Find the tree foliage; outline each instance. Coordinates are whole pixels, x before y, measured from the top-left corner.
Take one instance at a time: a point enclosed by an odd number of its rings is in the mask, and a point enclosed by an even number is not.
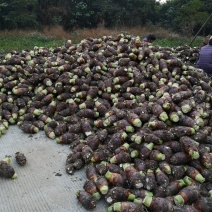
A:
[[[63,26],[67,30],[72,30],[76,28],[94,28],[99,26],[110,27],[116,27],[123,26],[130,27],[152,25],[156,25],[175,30],[186,35],[194,34],[202,25],[207,18],[212,12],[212,0],[168,0],[166,3],[162,4],[155,0],[0,0],[0,29],[17,29],[32,28],[36,29],[40,27],[59,25]],[[211,33],[212,23],[211,19],[204,28],[204,33]]]
[[[1,23],[0,27],[3,28],[11,29],[16,28],[33,28],[38,27],[39,23],[37,22],[35,8],[37,4],[37,0],[10,0],[4,1],[0,0],[0,17]]]
[[[203,24],[205,19],[206,20],[208,15],[207,12],[203,12],[202,13],[201,8],[203,8],[204,3],[199,0],[189,0],[186,4],[182,5],[179,9],[176,16],[175,21],[181,31],[185,34],[191,35],[195,32],[194,31],[196,25],[201,25],[202,22]]]

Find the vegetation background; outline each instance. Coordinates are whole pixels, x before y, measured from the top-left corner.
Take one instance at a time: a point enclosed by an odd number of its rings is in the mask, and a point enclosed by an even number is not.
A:
[[[4,53],[12,49],[21,50],[19,49],[33,48],[33,46],[44,46],[51,47],[62,45],[66,39],[70,39],[76,43],[87,37],[98,37],[104,35],[109,35],[116,36],[117,34],[125,32],[143,37],[150,33],[154,33],[157,38],[156,44],[164,46],[168,46],[189,44],[193,36],[196,34],[203,24],[212,13],[212,0],[168,0],[162,4],[155,0],[0,0],[0,54]],[[193,45],[201,45],[202,37],[212,33],[212,17],[200,32]]]

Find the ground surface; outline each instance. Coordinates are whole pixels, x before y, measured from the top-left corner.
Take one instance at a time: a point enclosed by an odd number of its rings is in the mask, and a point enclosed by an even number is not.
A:
[[[6,134],[0,137],[0,159],[3,159],[7,155],[11,155],[11,163],[17,174],[17,179],[14,181],[10,179],[6,179],[0,178],[0,212],[85,212],[81,205],[78,204],[76,198],[76,191],[83,188],[83,184],[86,179],[84,170],[76,172],[75,175],[67,175],[64,168],[65,159],[70,152],[69,146],[57,144],[54,140],[48,139],[43,132],[31,135],[23,133],[17,126],[10,126]],[[27,165],[22,167],[17,164],[15,160],[15,152],[20,152],[24,153],[27,159]],[[107,208],[104,202],[102,201],[97,204],[97,208],[93,212],[106,212]]]

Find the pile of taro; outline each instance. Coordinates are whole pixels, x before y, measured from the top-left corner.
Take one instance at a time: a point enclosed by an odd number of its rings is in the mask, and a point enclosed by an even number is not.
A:
[[[78,190],[76,197],[78,202],[86,209],[93,209],[101,198],[108,204],[108,211],[166,211],[212,211],[212,111],[211,107],[212,97],[212,82],[203,71],[194,67],[198,56],[199,49],[185,46],[175,48],[161,47],[142,43],[139,37],[121,34],[116,38],[107,35],[100,38],[88,38],[83,40],[78,44],[73,44],[69,39],[63,47],[54,48],[34,47],[34,49],[20,52],[13,51],[0,57],[0,128],[1,134],[6,133],[8,126],[17,124],[24,133],[35,133],[42,129],[50,139],[54,139],[60,144],[67,144],[70,152],[65,163],[66,172],[73,175],[76,170],[84,168],[86,173],[87,179],[83,187]]]

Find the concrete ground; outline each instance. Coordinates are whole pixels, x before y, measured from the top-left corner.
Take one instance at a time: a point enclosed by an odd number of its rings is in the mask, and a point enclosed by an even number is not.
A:
[[[0,178],[0,212],[85,212],[86,210],[77,202],[76,193],[78,190],[83,189],[83,185],[86,179],[84,170],[79,171],[72,175],[66,174],[64,166],[66,158],[70,151],[68,145],[61,145],[50,139],[45,136],[44,132],[39,132],[36,134],[31,135],[23,133],[17,126],[10,126],[6,134],[0,137],[0,159],[3,159],[7,155],[11,156],[11,163],[17,174],[17,179],[15,180]],[[15,152],[23,152],[27,159],[27,164],[24,166],[19,166],[15,160]],[[101,200],[98,204],[94,212],[107,212],[107,205]]]

